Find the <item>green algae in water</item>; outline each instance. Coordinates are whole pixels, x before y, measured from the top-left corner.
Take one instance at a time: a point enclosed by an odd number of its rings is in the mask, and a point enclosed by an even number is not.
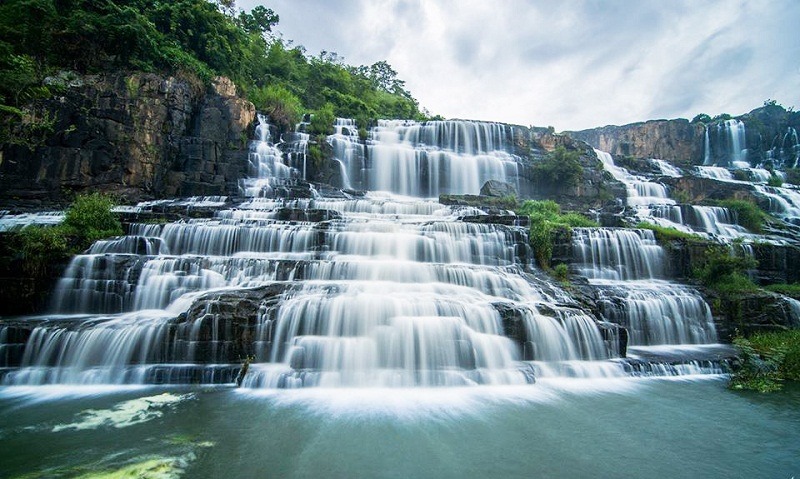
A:
[[[163,409],[193,397],[192,394],[179,395],[164,393],[159,395],[135,399],[122,402],[109,409],[97,410],[86,410],[79,414],[74,422],[66,424],[60,424],[53,427],[52,431],[57,432],[68,430],[77,430],[96,429],[102,427],[122,428],[146,422],[159,417],[163,416]]]
[[[78,476],[78,479],[119,479],[130,478],[153,479],[176,479],[182,476],[189,462],[195,459],[194,453],[190,453],[182,457],[153,458],[145,459],[139,462],[133,463],[116,470],[108,470],[100,472],[91,472]]]

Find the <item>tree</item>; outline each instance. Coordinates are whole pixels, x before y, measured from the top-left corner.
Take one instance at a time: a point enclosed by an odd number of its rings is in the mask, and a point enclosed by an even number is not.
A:
[[[251,13],[240,12],[237,20],[239,25],[246,31],[250,33],[266,34],[267,32],[271,32],[273,27],[279,23],[279,16],[272,10],[260,5],[252,9]]]

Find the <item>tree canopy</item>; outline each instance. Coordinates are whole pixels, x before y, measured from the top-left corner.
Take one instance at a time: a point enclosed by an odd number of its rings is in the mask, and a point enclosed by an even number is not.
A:
[[[33,99],[51,97],[54,87],[45,85],[44,78],[63,70],[91,73],[124,69],[195,75],[206,82],[216,75],[228,76],[260,110],[283,112],[278,121],[294,121],[304,112],[317,110],[330,105],[336,115],[357,118],[361,123],[374,118],[422,118],[418,104],[390,65],[383,60],[369,66],[349,66],[336,53],[324,52],[317,56],[307,55],[305,49],[272,33],[280,18],[274,11],[259,5],[249,12],[237,10],[233,0],[170,0],[10,0],[0,4],[0,111],[10,114]]]

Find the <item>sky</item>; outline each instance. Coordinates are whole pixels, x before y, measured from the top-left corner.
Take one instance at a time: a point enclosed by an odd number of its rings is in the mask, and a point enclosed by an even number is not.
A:
[[[450,118],[474,119],[537,126],[552,126],[561,131],[665,118],[690,118],[699,113],[740,115],[762,105],[767,98],[800,109],[800,0],[546,0],[238,0],[237,7],[248,10],[261,3],[281,16],[276,31],[314,56],[323,50],[336,53],[351,65],[367,65],[386,59],[414,97],[431,113]]]

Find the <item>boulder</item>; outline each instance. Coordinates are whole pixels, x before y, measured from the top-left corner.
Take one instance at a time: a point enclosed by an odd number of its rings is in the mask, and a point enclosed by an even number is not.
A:
[[[481,187],[479,195],[493,197],[507,197],[516,196],[517,192],[515,186],[509,183],[493,180],[489,180]]]

